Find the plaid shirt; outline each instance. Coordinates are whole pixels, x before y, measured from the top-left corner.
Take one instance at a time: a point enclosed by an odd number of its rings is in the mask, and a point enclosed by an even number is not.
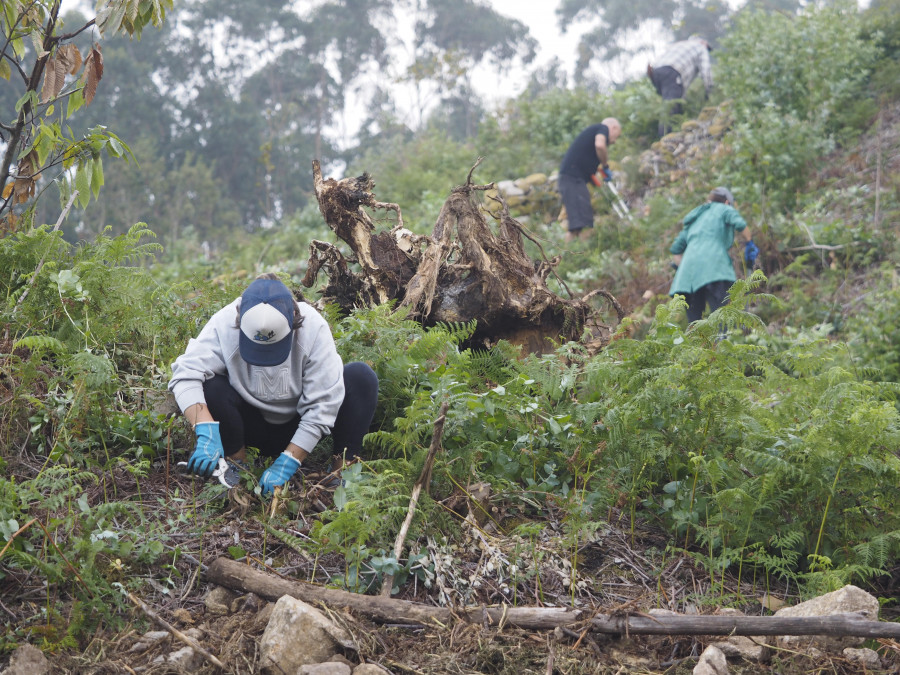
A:
[[[681,76],[685,93],[692,82],[699,73],[702,77],[707,93],[713,85],[709,53],[707,48],[700,40],[690,39],[672,44],[662,56],[653,65],[654,69],[666,66],[673,67]]]

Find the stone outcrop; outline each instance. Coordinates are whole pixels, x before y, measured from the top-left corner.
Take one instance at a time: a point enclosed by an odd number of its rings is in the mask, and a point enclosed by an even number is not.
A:
[[[298,599],[285,595],[278,600],[260,642],[260,661],[266,674],[297,673],[302,666],[320,664],[327,661],[339,647],[355,650],[355,643],[345,631],[327,618],[321,611]]]
[[[806,617],[850,613],[858,613],[862,618],[874,621],[879,618],[879,604],[877,598],[854,585],[847,585],[840,589],[798,604],[778,610],[774,615],[781,617]],[[845,637],[841,638],[822,636],[780,636],[775,642],[781,648],[799,651],[815,648],[825,652],[839,652],[848,647],[857,647],[865,641],[862,637]]]
[[[557,189],[557,174],[549,175],[542,173],[535,173],[523,178],[499,181],[494,189],[485,192],[483,208],[493,216],[499,217],[500,205],[496,199],[501,193],[509,208],[511,216],[523,224],[547,224],[557,219],[561,204]]]

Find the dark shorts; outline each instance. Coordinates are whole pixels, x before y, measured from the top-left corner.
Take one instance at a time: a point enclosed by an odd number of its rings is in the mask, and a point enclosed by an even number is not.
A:
[[[660,96],[665,100],[682,99],[684,95],[684,89],[681,76],[675,69],[669,66],[663,66],[653,70],[651,80]]]
[[[560,174],[558,178],[558,190],[566,210],[569,231],[573,232],[593,227],[593,210],[591,204],[589,189],[585,181],[565,174]]]

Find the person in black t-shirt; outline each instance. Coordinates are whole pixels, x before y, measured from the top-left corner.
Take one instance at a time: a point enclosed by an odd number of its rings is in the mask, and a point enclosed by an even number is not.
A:
[[[568,219],[568,230],[566,241],[573,241],[576,237],[585,239],[593,225],[593,211],[587,185],[600,166],[606,182],[613,178],[608,166],[608,147],[614,143],[621,133],[621,126],[618,120],[610,117],[586,128],[578,135],[567,150],[559,169],[558,188]]]

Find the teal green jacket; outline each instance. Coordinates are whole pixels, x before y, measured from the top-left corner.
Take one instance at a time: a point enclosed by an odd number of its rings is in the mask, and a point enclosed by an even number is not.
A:
[[[723,203],[708,202],[691,211],[683,220],[683,228],[674,241],[670,249],[672,254],[682,254],[683,258],[677,270],[668,295],[693,293],[707,284],[718,281],[736,281],[734,267],[728,252],[734,241],[735,232],[745,229],[746,222],[736,209]]]

